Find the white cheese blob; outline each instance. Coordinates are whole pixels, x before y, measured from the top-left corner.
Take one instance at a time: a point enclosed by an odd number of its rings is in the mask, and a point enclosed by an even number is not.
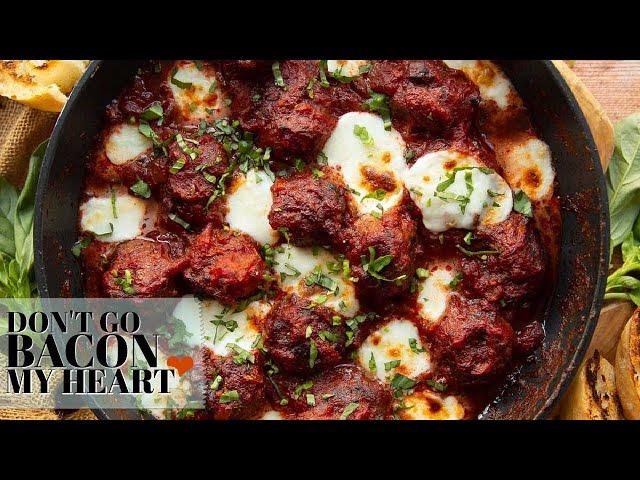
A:
[[[342,270],[342,263],[337,258],[324,248],[303,248],[286,244],[277,248],[274,257],[274,269],[277,274],[277,280],[283,291],[294,293],[301,297],[313,300],[322,295],[326,295],[327,299],[322,305],[333,309],[342,315],[348,317],[354,316],[359,309],[359,303],[356,296],[354,285],[349,279],[345,279]],[[329,290],[324,287],[319,287],[314,284],[310,286],[306,286],[306,280],[314,277],[314,272],[320,272],[323,278],[327,277],[333,290]],[[340,268],[340,272],[334,272],[329,269],[328,264],[332,265],[335,269]]]
[[[403,401],[404,407],[398,411],[398,416],[403,420],[459,420],[464,418],[465,414],[465,409],[455,396],[448,396],[444,397],[429,391],[419,391],[403,397]]]
[[[242,349],[249,351],[253,349],[253,345],[260,333],[257,323],[265,317],[270,309],[270,305],[264,301],[255,301],[250,303],[241,311],[236,311],[236,307],[226,306],[213,299],[198,299],[191,295],[186,295],[177,303],[172,315],[184,323],[187,331],[191,335],[186,338],[186,342],[193,347],[206,346],[217,355],[223,356],[234,353],[231,345],[236,345]]]
[[[451,150],[445,150],[426,154],[419,158],[404,176],[405,185],[409,190],[411,197],[421,211],[425,227],[434,232],[442,232],[451,228],[474,229],[480,224],[487,225],[498,223],[506,219],[512,209],[513,204],[511,188],[495,171],[486,168],[476,159]]]
[[[490,61],[482,60],[443,60],[451,68],[462,70],[469,78],[473,82],[478,86],[481,96],[484,100],[493,100],[502,109],[512,105],[520,105],[521,101],[518,95],[510,81],[497,65]]]
[[[150,216],[153,209],[153,201],[141,199],[127,194],[117,193],[115,197],[115,208],[111,196],[90,198],[80,206],[80,226],[82,231],[91,232],[99,236],[98,240],[105,242],[117,242],[134,239],[142,234],[143,230],[151,227],[153,220]]]
[[[369,371],[383,381],[389,382],[396,373],[415,379],[431,369],[430,357],[429,353],[425,351],[421,342],[418,329],[410,320],[393,319],[369,335],[357,352],[357,360],[361,367]],[[393,366],[393,362],[400,362],[397,366]]]
[[[260,331],[255,322],[256,316],[262,314],[262,306],[256,304],[260,302],[254,302],[246,307],[243,311],[235,312],[234,308],[225,306],[215,300],[202,300],[202,315],[204,330],[204,343],[216,354],[222,356],[235,353],[231,346],[235,345],[244,350],[251,351]]]
[[[271,187],[273,182],[265,172],[252,169],[245,175],[237,180],[232,192],[227,195],[228,212],[225,220],[232,228],[246,233],[259,243],[275,243],[278,239],[278,232],[272,229],[268,219],[268,215],[272,205]]]
[[[184,117],[189,120],[194,121],[209,118],[221,118],[227,114],[223,101],[223,95],[216,77],[215,72],[209,65],[199,68],[195,62],[187,61],[181,61],[176,64],[174,73],[170,71],[167,81],[174,98]],[[171,82],[172,77],[178,82]]]
[[[371,62],[367,60],[327,60],[327,69],[330,74],[348,77],[356,77],[361,75],[361,69],[367,65],[371,64]]]
[[[512,187],[523,190],[531,200],[540,200],[553,194],[553,186],[555,175],[551,159],[551,151],[546,143],[536,138],[530,138],[525,141],[508,147],[498,158],[505,172],[505,176]]]
[[[123,123],[112,128],[105,142],[105,153],[110,162],[116,165],[121,165],[129,161],[134,159],[141,154],[152,148],[153,145],[151,140],[140,133],[138,129],[138,124],[134,125]]]
[[[447,269],[443,266],[439,266],[435,269],[427,269],[430,275],[425,279],[421,280],[418,292],[418,303],[420,316],[431,323],[436,322],[442,317],[447,307],[452,290],[450,284],[455,276],[455,272],[451,269]]]
[[[260,420],[283,420],[284,418],[281,413],[275,410],[270,410],[266,412],[265,412],[261,418],[260,416]]]
[[[328,165],[337,169],[341,174],[347,187],[351,188],[353,201],[360,213],[383,212],[400,202],[403,194],[403,185],[401,179],[407,168],[404,157],[405,143],[400,134],[392,128],[388,131],[384,129],[384,122],[378,115],[362,112],[350,112],[341,116],[323,149],[328,161]],[[381,188],[379,178],[384,178],[385,188]]]

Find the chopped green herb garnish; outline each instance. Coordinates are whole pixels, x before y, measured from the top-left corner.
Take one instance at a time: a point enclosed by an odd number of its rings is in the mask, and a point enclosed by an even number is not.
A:
[[[348,419],[348,417],[356,411],[359,406],[359,402],[350,402],[345,408],[343,412],[340,417],[340,420],[344,420]]]
[[[528,217],[533,217],[531,201],[527,195],[523,190],[519,190],[514,196],[514,202],[513,206],[515,211],[520,213]]]
[[[380,114],[384,122],[384,126],[385,130],[391,130],[392,123],[391,122],[390,111],[388,103],[388,99],[386,95],[378,93],[373,92],[369,92],[371,97],[363,103],[371,111]]]
[[[190,227],[190,224],[184,220],[182,219],[177,215],[173,213],[169,213],[168,216],[172,221],[178,224],[183,228],[188,231]]]
[[[355,124],[353,130],[353,132],[356,137],[358,137],[363,144],[369,146],[373,146],[374,144],[373,138],[369,134],[365,126]]]
[[[192,83],[190,82],[185,82],[178,80],[175,76],[179,69],[175,68],[172,71],[170,81],[171,83],[181,89],[187,89],[192,87]]]
[[[237,390],[233,390],[223,393],[219,398],[219,402],[223,404],[231,403],[231,402],[239,400],[240,398],[239,394]]]
[[[275,82],[276,85],[283,88],[285,87],[284,79],[283,79],[281,71],[279,62],[274,62],[272,65],[272,70]]]
[[[416,354],[426,352],[425,348],[418,347],[418,344],[417,339],[413,338],[409,338],[408,342],[409,342],[410,349]]]
[[[137,195],[143,198],[147,199],[151,197],[151,190],[148,184],[142,180],[138,178],[136,182],[130,187],[130,190]]]
[[[140,116],[143,120],[150,121],[161,119],[163,118],[163,108],[160,102],[154,102],[145,109]]]
[[[85,248],[90,244],[92,240],[91,237],[82,237],[77,241],[76,241],[72,247],[71,251],[72,253],[75,257],[79,257],[81,255],[81,251]]]

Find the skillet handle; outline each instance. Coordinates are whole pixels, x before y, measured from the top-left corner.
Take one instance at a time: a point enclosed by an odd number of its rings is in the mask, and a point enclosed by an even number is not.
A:
[[[601,159],[603,170],[606,170],[612,155],[614,147],[614,133],[612,123],[604,111],[599,103],[583,83],[564,61],[560,60],[552,60],[553,64],[565,80],[576,98],[580,107],[583,112],[588,123]]]

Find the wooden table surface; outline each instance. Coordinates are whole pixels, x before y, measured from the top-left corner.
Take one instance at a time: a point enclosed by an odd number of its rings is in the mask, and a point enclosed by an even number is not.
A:
[[[572,69],[600,103],[614,124],[618,120],[632,113],[640,111],[640,60],[576,60]]]

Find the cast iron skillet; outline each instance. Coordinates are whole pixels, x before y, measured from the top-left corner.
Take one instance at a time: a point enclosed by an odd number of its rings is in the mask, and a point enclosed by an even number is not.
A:
[[[606,280],[609,231],[607,197],[603,173],[591,133],[574,97],[559,73],[550,61],[506,61],[501,64],[530,110],[534,125],[552,150],[557,176],[557,190],[561,199],[562,231],[557,281],[545,312],[546,339],[536,361],[523,366],[517,381],[511,383],[485,411],[483,418],[510,419],[548,418],[571,379],[590,341],[600,309]],[[42,167],[36,198],[35,235],[35,265],[38,288],[43,297],[83,297],[79,264],[70,251],[78,237],[77,226],[78,203],[88,154],[95,136],[101,129],[105,106],[122,91],[141,63],[136,61],[94,61],[74,90],[55,126]],[[109,419],[130,418],[138,414],[132,411],[95,409],[99,417]]]

